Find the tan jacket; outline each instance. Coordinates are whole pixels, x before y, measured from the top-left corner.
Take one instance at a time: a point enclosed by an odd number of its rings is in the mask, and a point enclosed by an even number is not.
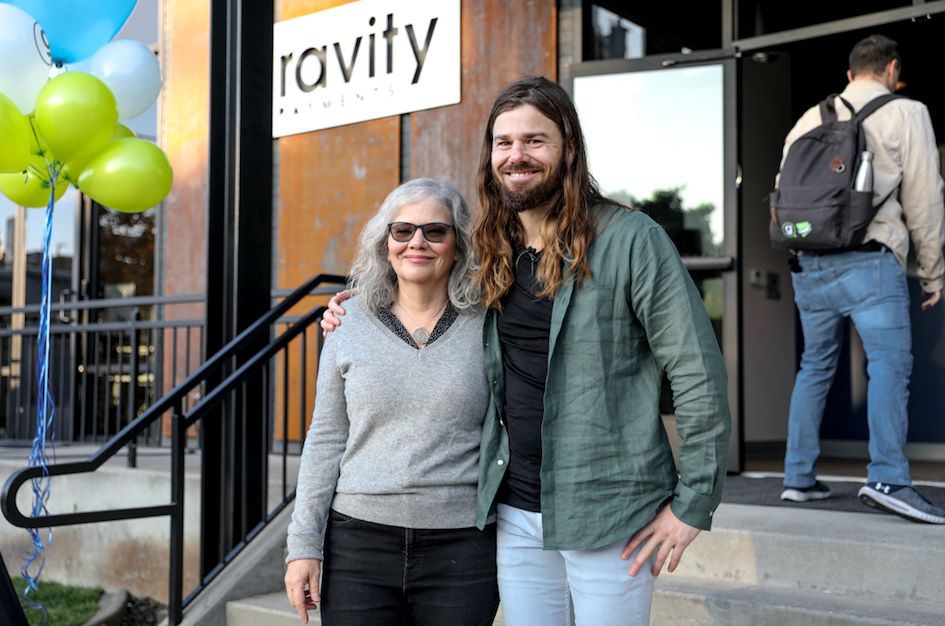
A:
[[[939,155],[928,110],[924,104],[915,100],[899,99],[884,105],[863,122],[869,148],[874,154],[874,203],[888,196],[868,228],[865,240],[875,240],[887,246],[894,252],[901,264],[906,265],[910,233],[916,249],[917,263],[916,271],[923,291],[930,293],[945,288],[945,261],[942,254],[945,241],[945,205],[943,201],[943,182],[940,174]],[[841,95],[857,110],[873,98],[889,92],[885,86],[875,81],[861,79],[849,83]],[[794,141],[822,123],[818,106],[814,106],[800,118],[785,140],[782,162]],[[848,109],[838,100],[836,106],[839,119],[850,119]]]

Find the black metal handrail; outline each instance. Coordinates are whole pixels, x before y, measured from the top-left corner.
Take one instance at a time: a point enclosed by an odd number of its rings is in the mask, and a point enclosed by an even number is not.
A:
[[[49,328],[51,333],[63,332],[67,331],[76,334],[94,332],[125,331],[131,326],[140,330],[162,329],[191,327],[203,321],[196,319],[176,319],[174,320],[154,320],[136,321],[132,323],[126,322],[99,322],[87,324],[50,324]],[[19,335],[24,336],[33,336],[39,333],[39,329],[36,325],[17,329],[0,328],[0,337],[6,337]]]
[[[53,312],[101,309],[130,308],[130,307],[175,304],[202,303],[204,299],[203,295],[187,294],[172,296],[139,296],[123,298],[105,298],[67,302],[52,303],[49,309]],[[0,307],[0,316],[22,313],[39,313],[41,308],[39,303],[16,307],[11,306],[5,307]]]
[[[213,377],[220,377],[223,369],[248,341],[269,330],[272,324],[282,321],[284,315],[306,297],[334,293],[346,281],[344,276],[319,274],[294,291],[226,345],[162,398],[122,429],[85,461],[50,465],[46,470],[39,467],[24,468],[13,473],[6,482],[0,495],[0,509],[11,524],[24,528],[43,528],[77,524],[135,519],[167,515],[171,517],[171,561],[169,575],[168,611],[171,624],[180,623],[183,608],[212,580],[222,567],[205,577],[195,591],[185,598],[182,593],[183,567],[183,517],[184,459],[187,429],[204,416],[209,407],[252,375],[275,354],[286,347],[292,339],[304,332],[320,318],[326,307],[317,307],[296,321],[264,348],[228,375],[194,406],[185,412],[184,403],[190,393]],[[45,475],[51,477],[93,472],[169,411],[171,415],[171,503],[161,505],[57,514],[38,517],[25,516],[17,507],[16,498],[20,488],[28,481]],[[230,561],[245,539],[224,560]],[[247,539],[259,531],[258,527],[247,535]],[[334,287],[318,289],[322,284]]]

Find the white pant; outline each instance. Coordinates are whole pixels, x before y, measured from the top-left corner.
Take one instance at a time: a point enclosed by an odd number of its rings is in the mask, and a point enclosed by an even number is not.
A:
[[[653,557],[634,578],[627,573],[633,559],[621,560],[620,555],[629,537],[604,547],[592,550],[543,550],[541,514],[499,504],[497,515],[497,549],[498,581],[502,611],[506,626],[648,626],[654,580],[651,571]]]

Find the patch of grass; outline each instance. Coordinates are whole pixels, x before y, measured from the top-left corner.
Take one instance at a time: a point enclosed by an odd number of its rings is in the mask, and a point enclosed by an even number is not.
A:
[[[31,591],[28,601],[22,596],[27,584],[24,578],[14,576],[13,583],[22,605],[31,602],[43,605],[48,613],[47,626],[79,626],[89,620],[98,609],[98,601],[104,591],[100,588],[93,588],[72,586],[41,580],[38,584],[39,591]],[[44,620],[42,611],[23,607],[30,626],[43,626]]]

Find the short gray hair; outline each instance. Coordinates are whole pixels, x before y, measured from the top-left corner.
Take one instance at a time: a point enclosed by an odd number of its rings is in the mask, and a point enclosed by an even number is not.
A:
[[[454,229],[458,258],[451,268],[448,284],[448,296],[454,308],[462,310],[478,305],[480,298],[478,284],[474,275],[477,269],[471,246],[471,216],[467,204],[459,190],[445,178],[419,178],[401,184],[388,195],[375,215],[368,220],[360,236],[358,253],[352,266],[349,287],[357,290],[359,297],[373,311],[392,306],[397,286],[397,278],[388,260],[387,240],[388,236],[388,225],[403,206],[428,198],[434,199],[448,209]]]

